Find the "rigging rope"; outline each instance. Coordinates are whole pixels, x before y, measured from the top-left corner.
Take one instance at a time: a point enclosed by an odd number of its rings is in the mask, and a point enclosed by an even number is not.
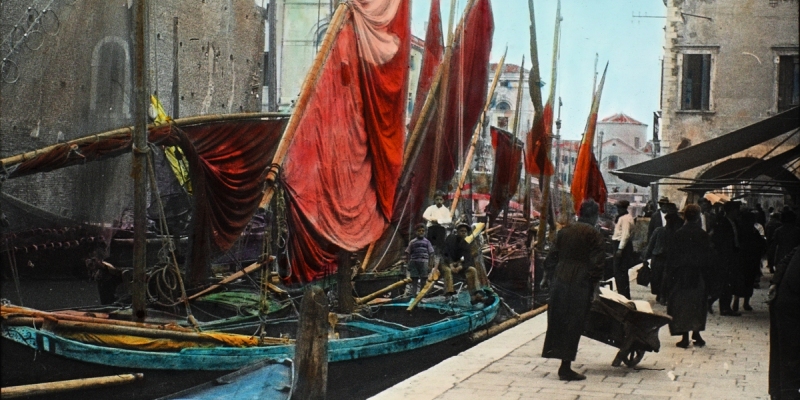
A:
[[[165,213],[156,181],[155,170],[153,159],[153,151],[149,151],[147,155],[149,181],[159,210],[159,220],[163,230],[164,236],[162,240],[162,248],[159,254],[163,253],[165,264],[174,268],[174,273],[177,278],[177,283],[179,284],[181,293],[181,301],[183,302],[187,313],[187,320],[193,325],[196,330],[199,330],[199,324],[192,314],[191,307],[189,303],[184,284],[174,251],[174,244],[168,230]],[[156,146],[150,142],[149,146],[154,150]],[[166,270],[161,274],[166,278]],[[171,257],[171,261],[167,255],[167,251]]]

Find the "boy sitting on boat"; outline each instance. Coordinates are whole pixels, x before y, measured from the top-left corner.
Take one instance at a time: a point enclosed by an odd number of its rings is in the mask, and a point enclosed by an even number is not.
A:
[[[483,292],[479,290],[477,272],[471,252],[469,243],[465,239],[471,230],[470,225],[462,223],[458,225],[456,233],[448,236],[445,241],[443,256],[443,262],[438,266],[433,268],[439,268],[444,280],[445,286],[445,296],[455,294],[453,283],[453,273],[457,274],[466,279],[469,292],[471,296],[471,302],[474,304],[482,302],[486,299]]]
[[[408,287],[409,289],[406,294],[410,296],[416,296],[421,286],[420,283],[424,281],[428,275],[428,267],[434,255],[434,249],[431,243],[425,236],[426,232],[426,228],[424,223],[420,223],[415,226],[416,237],[411,240],[405,252],[408,260],[407,267],[406,276],[412,280]]]

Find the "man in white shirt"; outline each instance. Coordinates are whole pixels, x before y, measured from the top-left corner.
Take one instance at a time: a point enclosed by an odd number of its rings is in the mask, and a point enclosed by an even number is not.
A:
[[[630,299],[630,285],[628,269],[632,267],[635,261],[633,255],[633,249],[631,237],[634,225],[634,219],[628,212],[629,201],[625,200],[620,200],[617,204],[618,215],[612,239],[615,251],[614,258],[614,276],[618,293]]]
[[[444,195],[441,191],[437,191],[434,198],[434,204],[428,207],[423,214],[423,219],[427,221],[427,237],[433,246],[437,255],[441,255],[447,234],[447,230],[452,224],[451,214],[448,208],[444,206]]]

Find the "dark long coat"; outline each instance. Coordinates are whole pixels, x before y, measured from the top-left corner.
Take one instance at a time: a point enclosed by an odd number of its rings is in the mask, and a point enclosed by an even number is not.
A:
[[[788,261],[784,259],[776,268],[773,284],[777,286],[776,297],[770,305],[770,349],[769,372],[769,393],[776,399],[796,399],[800,389],[800,343],[797,339],[800,335],[800,251],[795,250],[787,255]]]
[[[761,259],[766,251],[766,239],[762,237],[753,225],[747,222],[739,223],[737,228],[740,236],[741,246],[741,256],[740,271],[736,276],[736,280],[732,285],[732,293],[737,296],[744,297],[751,297],[753,294],[753,283],[760,272],[761,264]]]
[[[579,222],[561,229],[558,233],[555,243],[548,256],[545,267],[547,275],[550,279],[550,296],[548,312],[548,325],[542,355],[547,358],[555,358],[563,360],[574,360],[591,304],[595,285],[602,278],[605,261],[604,239],[601,233],[591,225]]]
[[[706,282],[710,279],[712,264],[712,250],[710,236],[696,223],[687,223],[676,231],[673,240],[675,251],[671,251],[669,261],[666,267],[664,285],[668,298],[667,313],[673,318],[669,325],[671,335],[679,335],[693,331],[701,331],[705,329],[707,310],[707,295]]]

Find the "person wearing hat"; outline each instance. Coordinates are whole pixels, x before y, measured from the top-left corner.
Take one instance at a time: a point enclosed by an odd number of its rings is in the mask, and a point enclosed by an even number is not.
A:
[[[650,221],[648,225],[648,232],[647,237],[650,238],[655,230],[656,228],[666,226],[666,215],[670,210],[670,201],[666,196],[662,196],[658,201],[659,210],[655,211],[650,216]]]
[[[471,300],[473,304],[483,301],[485,297],[482,292],[478,290],[478,275],[471,252],[470,245],[465,239],[471,231],[471,226],[464,223],[457,225],[456,233],[450,235],[446,238],[443,253],[443,262],[438,266],[433,268],[439,268],[444,280],[445,288],[445,294],[450,295],[455,294],[453,282],[453,274],[457,274],[466,279],[469,292],[471,296]]]
[[[665,271],[663,287],[667,296],[667,314],[673,318],[669,323],[670,335],[683,337],[676,343],[677,347],[688,348],[690,344],[689,335],[697,348],[706,344],[700,333],[706,328],[707,314],[706,310],[708,293],[707,288],[711,274],[712,260],[712,250],[710,237],[701,227],[699,223],[701,210],[699,206],[693,204],[685,206],[683,212],[686,222],[675,232],[672,243],[675,250],[671,252]]]
[[[613,245],[615,250],[614,259],[614,277],[618,293],[630,299],[630,284],[628,270],[635,264],[631,236],[634,226],[634,220],[628,211],[629,201],[623,199],[616,203],[618,214],[612,239]]]

